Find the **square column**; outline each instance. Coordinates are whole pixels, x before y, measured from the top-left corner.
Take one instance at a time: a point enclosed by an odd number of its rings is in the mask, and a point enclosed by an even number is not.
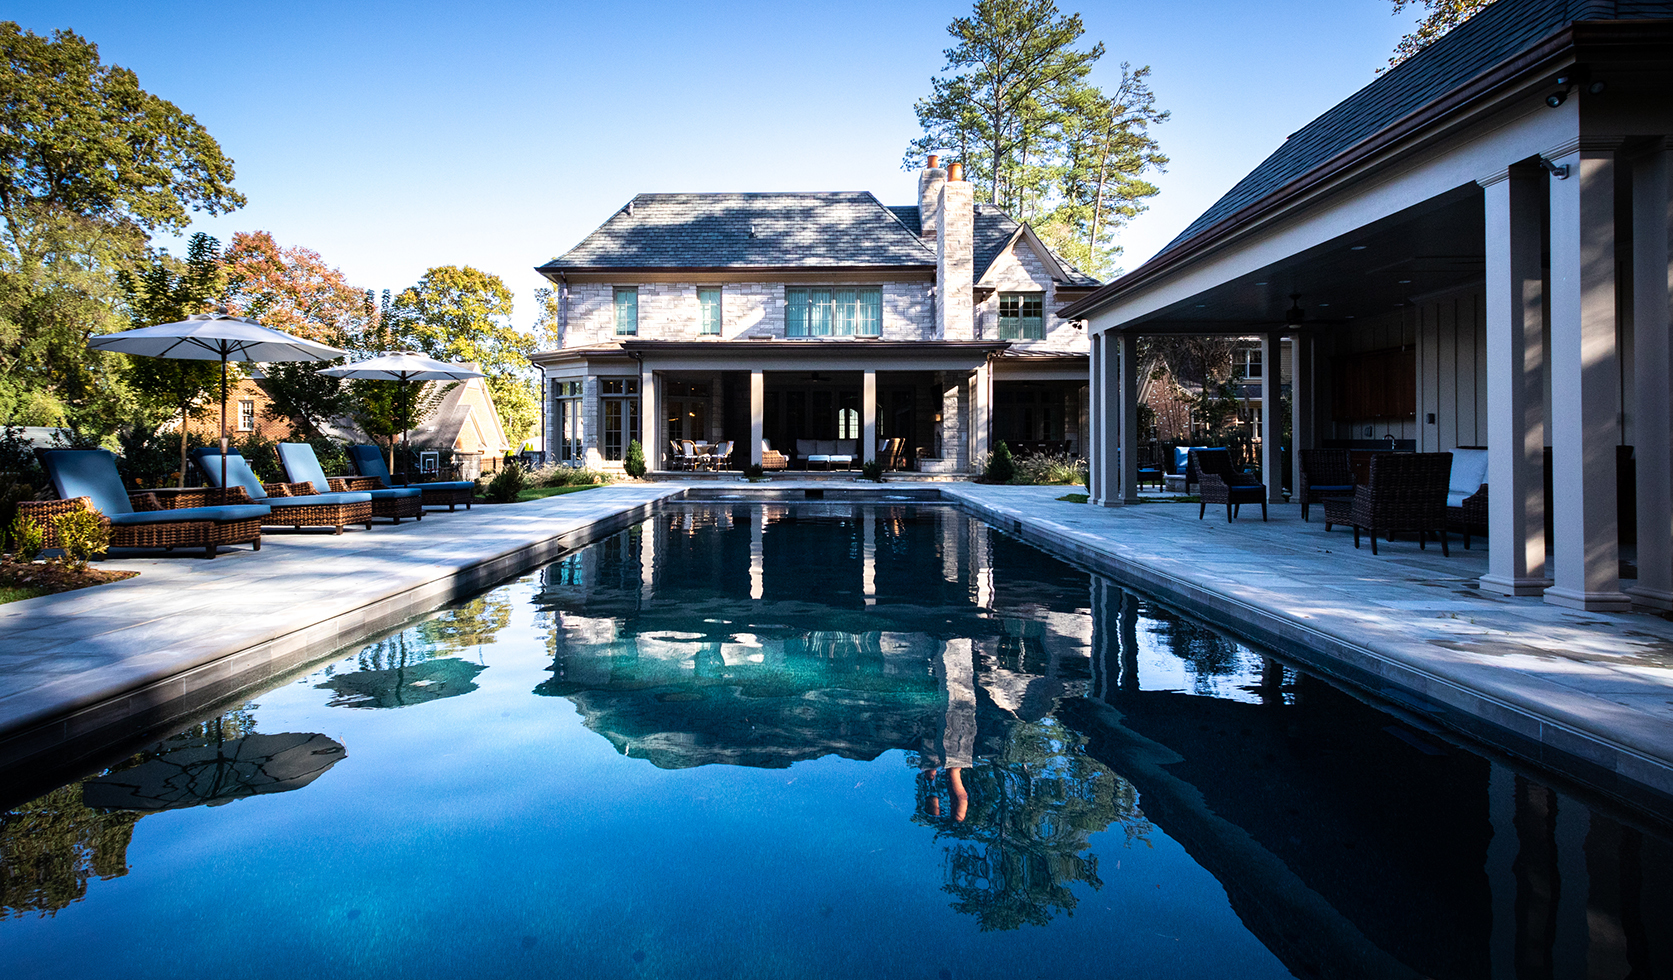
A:
[[[1089,371],[1087,424],[1082,443],[1083,452],[1087,460],[1089,504],[1102,505],[1104,493],[1103,468],[1107,459],[1107,453],[1102,443],[1106,427],[1103,422],[1101,410],[1106,382],[1103,371],[1103,354],[1105,339],[1104,334],[1092,334],[1089,338]]]
[[[1299,494],[1300,482],[1301,451],[1314,447],[1315,391],[1313,369],[1313,338],[1309,333],[1298,332],[1290,337],[1292,369],[1291,393],[1292,397],[1291,415],[1292,441],[1291,489]]]
[[[749,403],[750,407],[750,448],[748,457],[750,465],[759,466],[763,461],[764,419],[764,372],[760,370],[753,370],[750,375]]]
[[[1546,192],[1543,171],[1520,167],[1508,169],[1482,181],[1485,193],[1486,250],[1485,325],[1487,350],[1488,424],[1489,548],[1488,573],[1478,579],[1480,588],[1506,595],[1540,595],[1552,582],[1546,575],[1543,474],[1545,437],[1544,348],[1543,196]]]
[[[1673,405],[1673,342],[1669,342],[1673,321],[1673,139],[1664,139],[1658,147],[1633,161],[1633,319],[1635,390],[1635,452],[1637,479],[1637,581],[1627,591],[1637,602],[1663,609],[1673,609]]]
[[[863,374],[862,409],[862,462],[875,462],[877,451],[876,394],[876,370],[865,370]]]
[[[1262,481],[1266,487],[1268,504],[1283,503],[1282,486],[1283,481],[1281,445],[1282,417],[1280,402],[1282,334],[1272,331],[1262,336],[1262,377],[1261,381],[1262,409],[1261,429],[1262,449],[1261,455]]]
[[[1555,585],[1545,590],[1546,602],[1594,611],[1615,611],[1630,608],[1630,599],[1620,591],[1616,489],[1616,448],[1620,441],[1620,361],[1617,346],[1614,213],[1615,149],[1582,143],[1552,156],[1552,163],[1567,168],[1567,178],[1550,180],[1551,366]]]
[[[992,451],[993,447],[990,439],[991,417],[991,368],[985,362],[971,373],[969,408],[969,443],[972,460]]]
[[[667,449],[660,444],[660,409],[656,386],[656,376],[649,364],[641,362],[640,397],[640,441],[648,470],[663,469],[662,462]]]
[[[1118,336],[1119,352],[1117,368],[1119,375],[1117,388],[1116,421],[1119,426],[1117,440],[1119,451],[1111,457],[1119,462],[1119,471],[1113,474],[1112,500],[1107,502],[1124,504],[1137,503],[1138,439],[1137,435],[1138,395],[1137,362],[1137,335],[1121,332]]]

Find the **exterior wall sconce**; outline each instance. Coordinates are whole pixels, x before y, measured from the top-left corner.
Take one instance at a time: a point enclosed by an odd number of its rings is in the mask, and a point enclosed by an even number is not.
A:
[[[1538,160],[1540,166],[1558,180],[1569,178],[1569,168],[1565,165],[1557,165],[1541,156]]]

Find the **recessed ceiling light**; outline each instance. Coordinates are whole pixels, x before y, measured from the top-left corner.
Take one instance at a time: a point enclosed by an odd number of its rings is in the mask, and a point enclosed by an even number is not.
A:
[[[1268,284],[1266,281],[1258,281],[1253,283],[1253,285],[1258,286],[1264,286]]]
[[[1196,304],[1196,308],[1205,308],[1206,304]]]
[[[1318,303],[1317,306],[1321,308],[1330,306],[1330,303]]]
[[[1368,246],[1361,245],[1351,246],[1350,250],[1357,251],[1365,250]]]
[[[1409,284],[1413,281],[1409,279],[1398,280],[1400,284]]]
[[[1347,315],[1343,318],[1346,319],[1354,319],[1356,315]]]

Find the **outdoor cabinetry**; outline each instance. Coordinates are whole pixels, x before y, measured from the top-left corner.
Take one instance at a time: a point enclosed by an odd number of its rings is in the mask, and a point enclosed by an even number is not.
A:
[[[1336,356],[1332,362],[1333,397],[1332,415],[1338,422],[1381,419],[1415,419],[1417,395],[1416,382],[1416,350],[1410,346]]]

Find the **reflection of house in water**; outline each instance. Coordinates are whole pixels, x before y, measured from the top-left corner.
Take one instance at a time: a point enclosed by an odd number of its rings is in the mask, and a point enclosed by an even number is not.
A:
[[[1649,924],[1666,921],[1673,892],[1673,851],[1666,843],[1426,733],[1406,728],[1329,685],[1273,663],[1249,680],[1251,698],[1200,697],[1180,688],[1153,691],[1139,670],[1149,644],[1182,640],[1181,656],[1230,671],[1247,653],[1222,637],[1216,654],[1211,633],[1157,629],[1167,613],[1101,579],[1094,579],[1093,697],[1065,703],[1058,716],[1088,738],[1087,751],[1137,786],[1145,815],[1221,881],[1241,919],[1298,977],[1646,976],[1673,963],[1673,932]]]

